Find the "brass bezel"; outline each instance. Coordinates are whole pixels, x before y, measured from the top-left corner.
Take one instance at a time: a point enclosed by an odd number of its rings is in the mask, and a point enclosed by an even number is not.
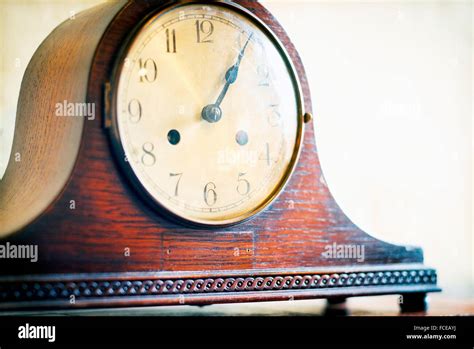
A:
[[[180,0],[167,3],[151,12],[148,16],[138,23],[128,36],[121,48],[115,60],[109,82],[106,85],[105,101],[104,120],[104,125],[107,130],[113,151],[121,169],[134,188],[139,192],[140,196],[162,216],[184,225],[197,228],[223,228],[242,223],[253,218],[273,203],[285,188],[298,162],[302,146],[304,134],[304,122],[303,95],[298,75],[291,58],[284,45],[266,23],[244,7],[231,1],[202,1]],[[293,154],[288,167],[279,183],[269,195],[257,206],[253,210],[232,219],[228,219],[217,222],[213,221],[195,220],[184,217],[166,207],[157,199],[150,194],[143,185],[128,162],[124,161],[125,151],[122,145],[117,123],[117,82],[124,63],[124,58],[135,38],[143,27],[166,12],[171,11],[190,4],[219,6],[230,9],[246,17],[258,27],[273,43],[283,58],[290,74],[295,90],[298,118],[296,139]]]

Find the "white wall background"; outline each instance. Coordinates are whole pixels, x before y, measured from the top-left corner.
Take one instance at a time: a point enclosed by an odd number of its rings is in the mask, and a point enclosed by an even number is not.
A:
[[[283,25],[299,51],[306,68],[313,98],[317,144],[327,182],[338,202],[355,223],[376,237],[398,243],[421,245],[425,251],[426,263],[438,269],[440,283],[448,296],[473,296],[474,286],[472,179],[473,145],[472,141],[473,61],[473,10],[471,1],[394,1],[363,2],[353,1],[278,1],[262,1]],[[96,0],[19,0],[0,0],[0,175],[8,160],[20,83],[26,65],[37,47],[52,29],[71,14],[102,1]]]

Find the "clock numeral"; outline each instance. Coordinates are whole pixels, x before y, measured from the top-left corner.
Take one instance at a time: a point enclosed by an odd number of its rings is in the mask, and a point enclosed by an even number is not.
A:
[[[250,185],[249,181],[246,179],[242,177],[246,175],[246,173],[239,173],[238,176],[238,184],[236,188],[237,192],[241,195],[247,195],[250,191],[251,186]]]
[[[170,173],[169,176],[172,177],[176,177],[178,178],[176,184],[175,188],[174,195],[176,198],[178,195],[178,190],[181,178],[183,173]]]
[[[217,199],[217,194],[215,190],[216,189],[216,185],[212,182],[208,182],[204,188],[204,199],[205,203],[209,206],[213,206],[216,203]]]
[[[267,165],[270,166],[272,161],[275,162],[271,157],[270,154],[270,146],[268,142],[266,143],[265,144],[265,151],[263,157],[261,156],[260,155],[259,160],[263,160],[266,161]]]
[[[153,152],[154,151],[154,147],[153,143],[149,142],[147,142],[143,144],[142,149],[144,153],[141,158],[141,161],[143,165],[148,167],[153,166],[156,162],[156,157]]]
[[[171,31],[168,29],[166,29],[165,34],[166,32],[166,37],[167,53],[176,53],[176,33],[175,29],[172,29]]]
[[[274,104],[270,105],[271,110],[269,114],[268,115],[268,122],[272,127],[276,127],[280,124],[281,120],[281,115],[278,109],[278,105],[277,104]]]
[[[257,67],[257,74],[259,78],[259,81],[258,86],[269,87],[270,85],[270,74],[267,66],[263,64]]]
[[[140,101],[137,99],[133,99],[129,101],[128,107],[129,119],[131,123],[135,124],[139,122],[141,120],[142,112],[142,107]]]
[[[157,77],[157,67],[156,63],[153,59],[149,58],[145,60],[144,61],[141,57],[139,60],[139,74],[140,82],[150,82],[150,83],[155,81]]]
[[[202,21],[196,20],[195,25],[196,27],[197,43],[211,43],[214,41],[209,37],[213,34],[214,28],[214,26],[212,22],[208,20],[204,20]]]

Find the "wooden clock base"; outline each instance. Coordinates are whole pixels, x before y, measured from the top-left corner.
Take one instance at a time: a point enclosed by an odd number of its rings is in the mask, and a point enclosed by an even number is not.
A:
[[[406,311],[426,309],[425,293],[438,291],[436,271],[423,265],[423,257],[421,248],[392,245],[373,238],[354,225],[337,205],[325,183],[318,158],[312,123],[306,124],[299,162],[286,188],[272,206],[251,220],[233,227],[220,229],[195,229],[179,225],[159,215],[138,197],[116,164],[104,124],[103,111],[108,111],[111,71],[123,41],[142,19],[171,2],[150,1],[106,2],[81,14],[59,26],[42,44],[30,62],[22,83],[12,154],[22,153],[22,162],[16,162],[12,156],[0,188],[0,245],[38,245],[39,259],[35,264],[15,259],[0,259],[0,309],[43,308],[67,308],[224,303],[328,298],[333,305],[348,297],[371,295],[402,294],[401,308]],[[279,38],[292,58],[302,86],[305,112],[312,111],[309,88],[301,61],[285,32],[268,11],[256,1],[235,1],[261,19]],[[95,103],[97,117],[93,120],[54,117],[54,104],[65,101]]]
[[[291,301],[301,299],[328,298],[331,311],[335,304],[337,310],[347,297],[392,294],[400,294],[400,307],[402,312],[418,312],[427,310],[426,293],[440,291],[436,284],[436,274],[434,270],[421,267],[400,265],[396,267],[334,268],[330,271],[302,270],[296,273],[288,270],[273,270],[269,269],[264,272],[255,270],[221,273],[129,273],[46,275],[7,277],[2,277],[0,287],[0,309],[43,308],[71,308],[159,305],[202,305],[219,303],[270,301]]]

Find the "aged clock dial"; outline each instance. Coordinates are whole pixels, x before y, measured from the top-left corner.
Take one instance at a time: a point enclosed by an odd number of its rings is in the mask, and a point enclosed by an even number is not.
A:
[[[302,134],[301,94],[294,70],[283,48],[271,32],[251,14],[234,5],[216,3],[211,5],[185,4],[157,14],[140,26],[133,34],[117,65],[115,74],[112,122],[115,142],[123,157],[122,162],[129,177],[150,202],[167,214],[185,221],[201,225],[227,225],[237,223],[253,216],[269,204],[283,188],[297,160]]]

